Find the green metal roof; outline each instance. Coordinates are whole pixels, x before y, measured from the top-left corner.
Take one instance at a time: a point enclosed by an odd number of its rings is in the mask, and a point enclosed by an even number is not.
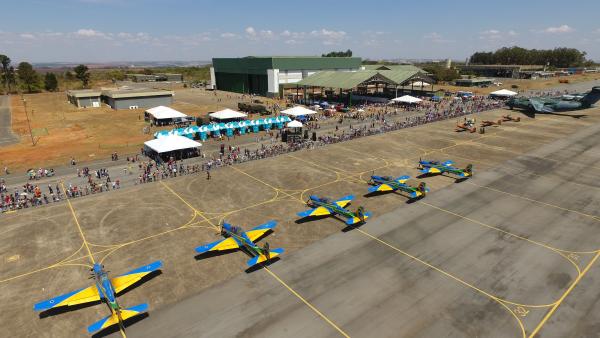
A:
[[[367,70],[414,70],[419,71],[424,73],[425,72],[421,69],[413,65],[390,65],[377,64],[373,65],[365,65],[361,66],[363,67]]]
[[[369,80],[378,80],[384,82],[388,82],[393,85],[401,85],[412,78],[417,77],[424,79],[428,79],[419,68],[412,70],[408,69],[402,70],[362,70],[354,72],[347,72],[325,71],[318,72],[298,82],[297,85],[302,86],[327,87],[332,88],[351,89]]]
[[[361,62],[361,58],[357,57],[326,57],[310,56],[306,57],[284,56],[280,56],[258,57],[251,56],[242,58],[213,58],[213,66],[216,72],[231,73],[254,74],[260,75],[265,74],[267,69],[292,70],[312,70],[329,69],[333,70],[338,69],[359,69]]]

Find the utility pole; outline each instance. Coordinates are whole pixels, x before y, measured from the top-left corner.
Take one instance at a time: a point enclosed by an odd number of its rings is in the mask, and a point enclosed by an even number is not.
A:
[[[23,102],[26,116],[28,127],[32,143],[32,146],[35,146],[35,142],[33,136],[31,127],[29,117],[27,112],[27,108],[26,103],[27,102],[25,98],[23,98]]]

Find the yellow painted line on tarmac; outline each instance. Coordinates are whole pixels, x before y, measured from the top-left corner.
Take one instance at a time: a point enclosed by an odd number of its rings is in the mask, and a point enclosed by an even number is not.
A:
[[[200,211],[193,206],[188,202],[179,194],[162,181],[160,181],[161,184],[174,195],[177,197],[197,214],[203,218],[219,232],[219,228],[208,218]]]
[[[355,230],[364,235],[390,248],[395,251],[416,261],[460,283],[490,298],[495,301],[509,311],[517,321],[521,329],[522,335],[524,337],[526,337],[525,329],[523,324],[517,316],[505,303],[517,305],[522,305],[520,304],[506,301],[491,294],[459,278],[427,262],[382,240],[359,228],[355,228]]]
[[[330,325],[335,329],[344,337],[349,338],[350,336],[337,325],[303,297],[286,283],[278,276],[271,270],[267,266],[263,266],[264,270],[266,271],[286,288],[295,296],[299,299],[312,310],[317,314]]]
[[[529,336],[529,338],[535,337],[540,331],[544,325],[557,309],[564,300],[581,280],[593,265],[600,255],[600,251],[599,251],[576,279],[566,291],[560,298],[557,302],[544,317],[542,320],[532,332]]]
[[[333,327],[345,337],[349,338],[349,336],[334,323],[315,307],[302,297],[299,293],[294,290],[279,277],[273,272],[265,266],[263,266],[264,270],[266,271],[282,285],[305,304],[312,310],[316,313],[329,324]],[[169,191],[180,199],[184,203],[207,221],[211,225],[218,230],[218,226],[214,225],[214,224],[210,219],[206,217],[199,211],[189,203],[180,195],[172,189],[162,181],[159,182],[169,190]],[[281,190],[277,188],[270,186],[279,193]],[[251,175],[247,174],[244,172],[235,168],[239,171],[253,178]],[[267,182],[261,182],[269,186]],[[258,178],[254,178],[255,179],[260,181]]]
[[[72,215],[77,227],[84,244],[86,248],[91,261],[94,265],[95,261],[94,258],[84,234],[77,217],[73,207],[69,198],[66,198],[66,200]],[[66,196],[67,196],[67,192],[66,190],[63,182],[61,182],[61,186],[65,195]]]
[[[498,189],[474,183],[470,181],[465,182],[472,185],[477,187],[486,189],[518,198],[550,207],[578,214],[587,217],[591,218],[597,221],[600,221],[600,217],[575,210],[563,207],[549,203],[541,201],[535,199],[512,193]]]
[[[418,203],[449,214],[454,216],[468,221],[482,226],[487,228],[495,230],[505,234],[516,238],[542,247],[557,253],[570,262],[575,268],[579,275],[581,272],[579,266],[571,259],[566,255],[565,256],[564,252],[573,253],[573,251],[564,250],[553,247],[547,244],[535,241],[520,235],[514,234],[510,232],[483,222],[470,218],[440,207],[431,204],[423,201],[418,201]],[[576,253],[582,253],[581,251]]]

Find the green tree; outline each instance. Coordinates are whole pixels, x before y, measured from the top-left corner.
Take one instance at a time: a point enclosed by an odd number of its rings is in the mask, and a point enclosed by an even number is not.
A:
[[[45,74],[44,83],[44,87],[46,91],[50,91],[52,92],[57,90],[58,88],[58,80],[55,74],[50,72],[49,72]]]
[[[39,90],[39,76],[30,63],[26,62],[21,62],[18,66],[17,74],[19,79],[26,88],[29,93]]]
[[[568,48],[562,47],[549,50],[526,49],[517,46],[511,47],[504,47],[492,52],[476,52],[470,58],[470,63],[475,64],[501,64],[506,65],[510,64],[533,65],[540,65],[561,68],[582,66],[588,63],[585,57],[587,53],[573,48]]]
[[[72,70],[75,72],[75,77],[81,81],[83,85],[83,87],[87,87],[89,83],[90,79],[90,75],[88,67],[85,65],[81,64],[77,66]]]
[[[345,51],[333,51],[326,54],[322,54],[322,57],[351,57],[353,54],[353,52],[349,49]]]
[[[7,94],[10,90],[9,77],[9,73],[11,60],[8,56],[0,54],[0,63],[2,67],[0,74],[0,78],[4,85],[5,91]]]

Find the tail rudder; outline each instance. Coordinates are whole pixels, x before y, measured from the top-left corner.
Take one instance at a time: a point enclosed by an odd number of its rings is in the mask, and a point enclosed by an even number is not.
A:
[[[468,164],[463,171],[465,171],[463,172],[468,175],[465,176],[472,176],[472,169],[473,165],[472,164]]]
[[[427,193],[426,183],[424,182],[420,182],[418,186],[418,191],[420,192],[422,196],[425,196]]]
[[[600,100],[600,86],[597,86],[592,88],[590,92],[584,96],[581,100],[582,104],[586,107],[589,107],[594,104],[598,101]]]

